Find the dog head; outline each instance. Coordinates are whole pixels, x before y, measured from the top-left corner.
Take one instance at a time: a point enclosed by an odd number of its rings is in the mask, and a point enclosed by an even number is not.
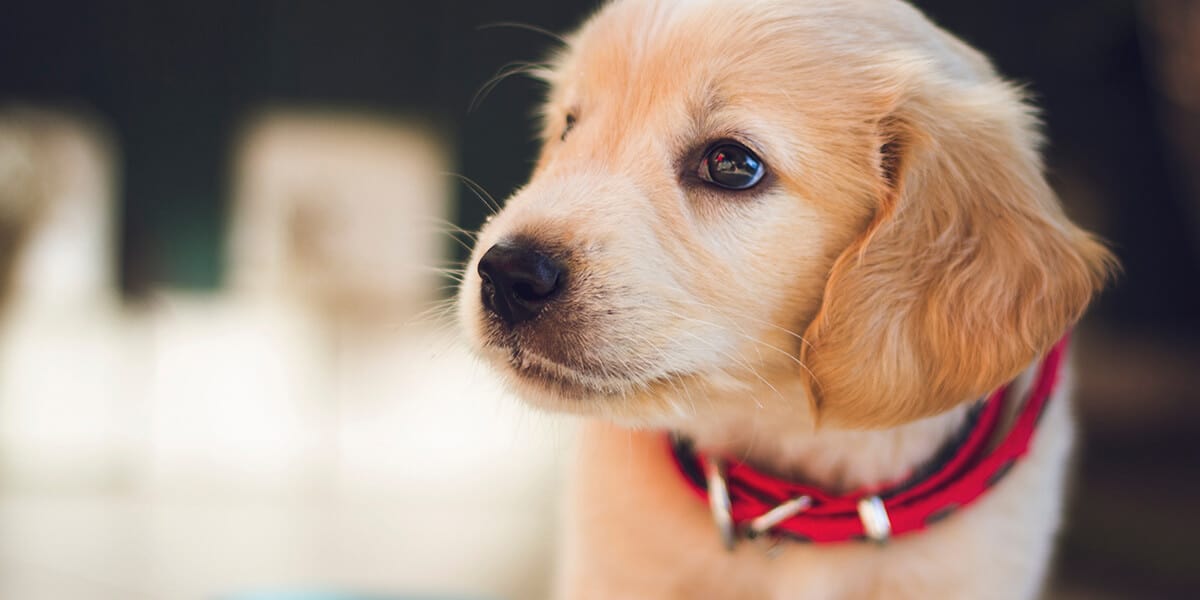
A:
[[[1017,90],[999,78],[985,59],[899,1],[822,2],[814,0],[725,3],[704,0],[618,1],[607,6],[572,37],[546,77],[552,88],[544,112],[543,149],[531,180],[482,228],[461,289],[460,316],[475,344],[529,402],[548,408],[660,424],[706,411],[764,406],[842,427],[885,427],[941,412],[1009,380],[1065,333],[1104,282],[1111,258],[1103,247],[1066,219],[1042,173],[1036,119]]]

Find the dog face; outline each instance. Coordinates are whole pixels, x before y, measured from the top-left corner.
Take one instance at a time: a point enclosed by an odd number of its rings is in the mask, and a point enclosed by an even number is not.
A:
[[[552,89],[544,114],[543,151],[531,179],[481,231],[461,289],[459,315],[474,343],[526,399],[539,406],[659,425],[729,408],[765,408],[849,427],[884,427],[940,412],[1003,383],[1062,335],[1103,281],[1108,258],[1104,249],[1066,220],[1042,177],[1033,119],[1017,93],[996,77],[985,60],[899,2],[750,1],[734,5],[698,0],[611,3],[574,36],[547,76]]]

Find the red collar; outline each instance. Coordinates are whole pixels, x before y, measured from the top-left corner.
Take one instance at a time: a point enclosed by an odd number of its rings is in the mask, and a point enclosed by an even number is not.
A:
[[[924,471],[892,485],[835,496],[815,487],[777,479],[757,471],[745,463],[713,460],[694,452],[689,443],[670,435],[670,448],[678,469],[694,492],[708,502],[727,546],[732,547],[737,536],[769,535],[806,542],[840,542],[854,540],[881,540],[918,531],[979,499],[994,484],[998,482],[1028,450],[1039,419],[1056,386],[1069,338],[1064,336],[1045,356],[1028,398],[1009,431],[996,443],[992,443],[1005,413],[1009,384],[992,393],[971,418],[974,422],[956,447],[947,448],[947,457]]]

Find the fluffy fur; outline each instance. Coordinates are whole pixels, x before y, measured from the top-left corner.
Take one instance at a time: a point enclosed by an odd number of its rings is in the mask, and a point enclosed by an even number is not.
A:
[[[760,543],[743,543],[733,555],[722,551],[704,506],[688,495],[666,458],[657,429],[691,435],[703,450],[741,456],[764,468],[838,489],[890,481],[928,460],[961,424],[966,403],[1022,373],[1077,320],[1113,265],[1107,250],[1066,218],[1042,173],[1036,117],[1019,90],[999,77],[984,57],[897,0],[761,0],[733,3],[704,0],[617,1],[606,6],[574,36],[546,74],[552,90],[545,109],[544,148],[532,178],[482,230],[462,288],[460,317],[477,346],[529,403],[549,409],[606,418],[586,426],[573,486],[559,591],[563,598],[1029,598],[1039,590],[1058,518],[1072,425],[1064,396],[1046,415],[1030,456],[984,500],[920,535],[895,540],[887,545],[784,546],[770,559]],[[475,262],[493,243],[520,238],[533,241],[563,261],[569,271],[563,293],[533,321],[510,328],[482,308]],[[696,177],[705,149],[718,140],[738,140],[762,158],[769,175],[749,192],[721,191]]]

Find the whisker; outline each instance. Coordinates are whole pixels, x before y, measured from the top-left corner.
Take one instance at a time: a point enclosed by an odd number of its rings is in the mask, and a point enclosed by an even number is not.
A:
[[[418,324],[434,322],[454,315],[457,298],[452,297],[433,302],[426,308],[422,310],[409,319],[400,323],[399,327],[406,327]]]
[[[800,334],[788,329],[767,321],[743,314],[739,314],[737,318],[749,320],[755,323],[773,328],[796,339],[808,347],[811,352],[816,348],[805,338]],[[726,319],[732,320],[734,318],[727,314],[719,307],[692,298],[686,300],[693,304],[716,312]]]
[[[748,334],[740,328],[723,326],[723,325],[702,319],[681,314],[677,312],[668,310],[667,312],[675,317],[705,325],[734,334],[756,345],[755,349],[762,358],[758,346],[762,346],[781,354],[805,370],[813,380],[815,385],[820,386],[810,368],[792,353]],[[726,320],[734,325],[734,321],[726,316]],[[696,305],[702,306],[704,304],[694,300]],[[719,316],[724,316],[718,311]]]
[[[718,324],[695,318],[682,315],[675,315],[681,318],[712,326],[739,336],[746,340],[775,351],[792,361],[806,372],[818,388],[820,387],[815,375],[807,365],[792,353],[767,342],[761,340],[742,331],[729,328],[722,327]]]
[[[501,28],[509,28],[529,31],[543,35],[563,46],[569,45],[565,38],[547,29],[535,25],[518,22],[505,21],[482,25],[475,28],[478,31]]]
[[[498,85],[510,77],[521,75],[527,75],[542,70],[548,70],[549,66],[544,63],[514,61],[503,66],[493,77],[483,84],[473,97],[468,106],[468,112],[474,112]],[[535,76],[530,78],[541,83],[544,79]]]
[[[483,204],[488,208],[489,212],[493,215],[497,213],[501,210],[501,206],[495,199],[484,187],[465,175],[452,172],[444,172],[443,174],[457,178],[464,183]]]
[[[430,216],[426,216],[423,220],[430,224],[437,225],[446,229],[438,230],[443,233],[451,233],[464,235],[475,241],[478,236],[477,232],[469,231],[454,223],[443,218]]]
[[[786,401],[784,395],[749,363],[743,359],[741,359],[724,350],[717,347],[709,341],[702,338],[693,332],[687,331],[680,332],[704,344],[709,348],[727,358],[753,375],[774,392],[780,400]],[[761,409],[765,407],[756,396],[753,400],[757,407]]]

